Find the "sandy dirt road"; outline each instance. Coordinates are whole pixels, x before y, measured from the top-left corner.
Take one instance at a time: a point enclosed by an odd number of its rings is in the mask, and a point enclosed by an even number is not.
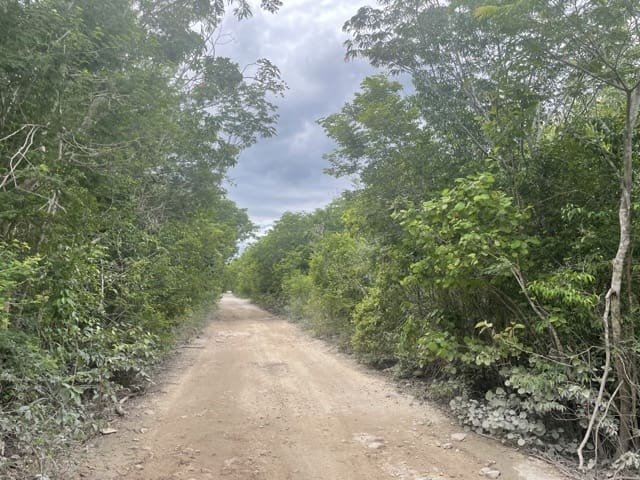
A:
[[[89,447],[78,468],[67,478],[102,480],[203,480],[207,479],[304,480],[396,479],[409,480],[481,479],[480,470],[490,464],[501,473],[500,479],[556,480],[562,478],[550,468],[498,443],[470,434],[462,441],[451,440],[451,434],[462,431],[439,412],[396,390],[395,386],[379,374],[367,370],[320,341],[311,338],[293,325],[231,295],[225,295],[214,320],[199,339],[184,349],[159,384],[156,392],[128,407],[131,414],[113,425],[117,432],[100,438]]]

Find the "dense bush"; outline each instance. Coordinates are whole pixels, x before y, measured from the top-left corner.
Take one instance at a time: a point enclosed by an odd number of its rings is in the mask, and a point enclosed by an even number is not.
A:
[[[116,407],[119,396],[143,383],[153,362],[171,345],[177,332],[184,328],[195,309],[213,303],[222,292],[227,262],[236,253],[237,243],[253,229],[246,214],[226,198],[222,183],[227,169],[235,163],[240,152],[260,137],[274,134],[275,109],[266,96],[282,92],[277,68],[264,59],[246,71],[229,59],[214,57],[211,35],[226,12],[221,1],[188,5],[168,1],[161,9],[153,2],[52,0],[27,2],[11,0],[0,2],[0,258],[0,475],[26,476],[15,464],[30,456],[40,459],[39,474],[48,471],[47,459],[68,442],[98,428],[101,414]],[[250,13],[245,1],[228,1],[241,17]]]

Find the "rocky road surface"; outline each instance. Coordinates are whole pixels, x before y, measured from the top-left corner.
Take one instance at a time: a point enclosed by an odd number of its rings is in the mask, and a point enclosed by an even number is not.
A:
[[[156,391],[125,407],[129,415],[112,424],[103,436],[88,445],[75,471],[68,474],[70,479],[113,480],[202,480],[209,479],[250,480],[380,480],[384,479],[431,480],[498,478],[508,480],[561,480],[561,476],[550,467],[498,443],[473,434],[461,435],[461,429],[435,409],[400,392],[381,374],[366,369],[319,340],[313,339],[293,325],[231,295],[224,295],[214,319],[198,339],[182,349],[170,368],[158,381]]]

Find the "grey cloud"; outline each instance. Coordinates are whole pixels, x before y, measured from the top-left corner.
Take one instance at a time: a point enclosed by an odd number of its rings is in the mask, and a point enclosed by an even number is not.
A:
[[[278,218],[286,211],[311,211],[327,203],[333,198],[337,197],[341,191],[350,186],[347,180],[338,181],[315,175],[308,177],[307,181],[288,182],[277,176],[267,176],[260,178],[250,177],[252,189],[247,188],[242,191],[241,198],[250,211],[252,219],[257,224],[271,223]],[[241,199],[233,198],[238,202]]]
[[[319,118],[338,111],[346,101],[350,100],[363,78],[376,72],[365,62],[344,62],[342,25],[364,2],[333,0],[287,0],[279,13],[275,15],[255,10],[254,17],[241,22],[226,21],[222,29],[234,37],[236,41],[217,47],[217,54],[229,56],[243,66],[263,57],[268,58],[280,67],[283,79],[290,85],[285,97],[277,100],[280,117],[277,137],[262,140],[242,154],[236,167],[229,172],[232,183],[228,187],[230,197],[242,208],[247,208],[252,220],[263,227],[269,225],[286,211],[309,211],[324,205],[349,186],[348,180],[328,177],[322,172],[329,164],[321,157],[335,147],[316,123]]]

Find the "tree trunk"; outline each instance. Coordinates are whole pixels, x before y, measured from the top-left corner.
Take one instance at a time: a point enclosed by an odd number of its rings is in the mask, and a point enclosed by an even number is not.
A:
[[[622,286],[626,269],[625,262],[629,259],[631,248],[631,203],[633,183],[633,149],[634,131],[636,126],[640,101],[640,87],[626,93],[626,111],[623,150],[623,170],[619,211],[619,219],[620,233],[618,249],[613,262],[611,285],[607,295],[610,299],[611,344],[613,356],[613,366],[617,377],[622,383],[619,394],[619,405],[620,423],[618,455],[625,453],[631,445],[636,413],[634,397],[635,393],[630,375],[635,369],[625,364],[624,345],[626,337],[623,325],[622,296]]]

